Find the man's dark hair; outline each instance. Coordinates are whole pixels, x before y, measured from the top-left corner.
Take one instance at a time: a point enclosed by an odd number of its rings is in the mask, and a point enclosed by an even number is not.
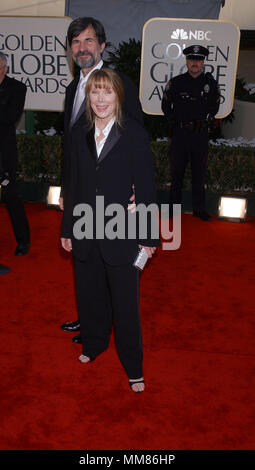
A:
[[[97,20],[92,17],[85,17],[81,18],[78,18],[72,21],[68,28],[67,35],[69,44],[71,47],[72,39],[76,37],[89,26],[92,26],[95,31],[98,41],[100,45],[106,42],[106,37],[104,28],[102,24]]]
[[[7,59],[6,55],[2,52],[0,52],[0,59],[3,63],[4,66],[8,65],[7,64]]]

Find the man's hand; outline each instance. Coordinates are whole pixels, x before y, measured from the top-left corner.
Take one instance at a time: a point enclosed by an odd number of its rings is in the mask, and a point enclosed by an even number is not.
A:
[[[69,252],[72,251],[72,243],[71,239],[67,238],[61,238],[61,244],[64,249],[65,250]]]
[[[156,247],[151,247],[143,246],[139,245],[140,248],[145,248],[146,251],[149,258],[151,258],[155,252],[156,251]]]
[[[63,197],[59,197],[59,206],[62,211],[64,210],[64,201]]]

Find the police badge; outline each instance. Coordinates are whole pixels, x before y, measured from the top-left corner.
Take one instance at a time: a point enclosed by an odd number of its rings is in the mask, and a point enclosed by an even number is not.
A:
[[[207,93],[209,93],[210,89],[210,88],[209,84],[205,84],[204,88],[204,92]]]

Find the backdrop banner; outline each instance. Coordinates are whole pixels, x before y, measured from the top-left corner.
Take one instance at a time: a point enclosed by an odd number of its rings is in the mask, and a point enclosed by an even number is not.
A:
[[[24,83],[27,87],[27,91],[25,109],[36,110],[47,110],[62,111],[64,106],[65,89],[72,79],[72,61],[70,51],[67,50],[67,46],[66,33],[71,20],[70,18],[52,17],[10,17],[0,16],[0,50],[8,57],[8,75]]]
[[[231,112],[233,106],[235,85],[237,64],[239,51],[240,31],[236,25],[230,22],[223,22],[215,20],[194,20],[162,18],[151,18],[144,26],[143,31],[140,84],[140,98],[144,113],[153,114],[163,114],[161,110],[161,100],[166,83],[173,77],[187,71],[186,60],[182,50],[191,45],[201,45],[209,48],[209,54],[204,63],[204,72],[211,72],[218,83],[221,94],[221,103],[217,118],[223,118]]]
[[[149,19],[155,17],[159,17],[213,19],[218,19],[222,2],[222,0],[107,0],[103,2],[102,0],[66,0],[65,7],[65,14],[73,19],[84,16],[91,16],[101,21],[105,28],[107,40],[116,46],[122,41],[127,41],[131,38],[134,38],[141,41],[143,24]]]

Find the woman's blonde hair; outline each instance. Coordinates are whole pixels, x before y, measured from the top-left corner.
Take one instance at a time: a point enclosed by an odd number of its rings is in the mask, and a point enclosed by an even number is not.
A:
[[[86,86],[85,95],[86,111],[86,115],[89,127],[93,127],[95,120],[95,113],[91,107],[90,98],[90,92],[93,85],[96,88],[104,88],[108,91],[111,87],[116,94],[117,99],[115,119],[117,124],[121,126],[122,124],[122,106],[124,98],[124,90],[122,82],[120,78],[117,73],[113,70],[108,68],[102,68],[94,71],[89,77]]]

